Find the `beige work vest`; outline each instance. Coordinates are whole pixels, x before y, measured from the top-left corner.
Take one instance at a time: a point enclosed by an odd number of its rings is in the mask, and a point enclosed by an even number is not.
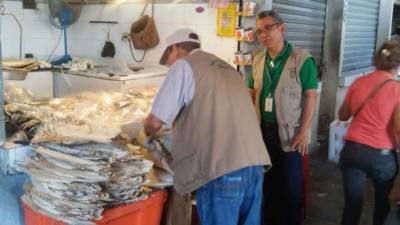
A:
[[[199,188],[212,180],[232,171],[250,166],[261,165],[271,165],[270,161],[262,136],[254,107],[245,84],[236,70],[227,63],[213,55],[200,50],[183,58],[189,63],[193,71],[193,76],[195,84],[195,90],[193,98],[189,104],[183,107],[173,124],[172,139],[172,156],[174,160],[173,167],[175,173],[174,182],[175,188],[179,194],[189,193]]]
[[[274,93],[274,97],[276,110],[277,122],[279,126],[279,133],[283,150],[287,152],[292,150],[290,144],[294,136],[297,132],[300,126],[303,104],[303,94],[300,79],[300,71],[303,64],[307,58],[312,56],[304,50],[295,47],[288,58],[281,75]],[[261,120],[260,103],[260,97],[263,85],[263,80],[265,61],[265,51],[257,53],[254,58],[253,66],[254,88],[256,92],[255,101],[255,107],[259,121]]]

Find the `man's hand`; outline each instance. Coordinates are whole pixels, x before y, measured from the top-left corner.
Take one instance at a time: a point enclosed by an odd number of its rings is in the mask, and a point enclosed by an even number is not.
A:
[[[291,144],[291,148],[296,150],[300,152],[303,156],[304,155],[308,153],[308,133],[309,132],[300,130],[294,137],[293,140]]]
[[[291,144],[291,148],[296,150],[300,152],[302,155],[307,154],[308,150],[308,138],[309,132],[308,132],[311,126],[312,121],[317,98],[317,93],[315,89],[309,89],[311,90],[306,90],[304,93],[304,104],[302,112],[302,117],[301,119],[299,132],[295,135]]]
[[[248,90],[250,95],[253,102],[254,105],[255,103],[256,93],[257,91],[258,90],[249,88]]]
[[[153,135],[157,133],[162,128],[163,122],[152,114],[151,114],[145,119],[144,124],[144,131],[146,135],[146,136],[151,135]]]

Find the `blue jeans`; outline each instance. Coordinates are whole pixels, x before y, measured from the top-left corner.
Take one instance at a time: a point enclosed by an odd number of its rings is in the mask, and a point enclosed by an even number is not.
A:
[[[263,166],[253,166],[237,170],[227,174],[212,181],[203,186],[196,191],[197,208],[201,225],[260,225],[260,215],[262,195],[263,171]]]
[[[343,179],[345,199],[345,204],[342,217],[342,225],[358,225],[363,205],[363,198],[364,186],[367,178],[371,178],[374,184],[375,196],[375,202],[373,220],[373,225],[382,225],[390,210],[390,205],[388,196],[394,184],[394,180],[397,173],[397,158],[395,152],[373,148],[369,146],[349,141],[347,141],[341,153],[340,163]]]
[[[278,124],[261,123],[261,128],[265,144],[272,162],[272,168],[264,174],[262,222],[263,225],[298,225],[302,224],[303,214],[304,186],[303,165],[303,160],[301,154],[298,152],[284,152],[281,146],[281,142],[279,137]]]

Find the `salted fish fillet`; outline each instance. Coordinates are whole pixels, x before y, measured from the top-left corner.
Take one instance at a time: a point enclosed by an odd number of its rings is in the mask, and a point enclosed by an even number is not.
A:
[[[78,180],[75,178],[73,178],[73,179],[60,176],[54,174],[50,174],[47,172],[43,170],[31,167],[27,169],[27,174],[39,181],[52,182],[60,182],[58,183],[73,182]]]
[[[41,146],[38,146],[38,147],[34,149],[39,153],[43,155],[47,155],[57,159],[59,159],[73,162],[74,163],[88,165],[97,165],[98,163],[88,160],[62,153],[56,151],[52,151],[48,149]]]
[[[72,169],[66,170],[48,162],[48,161],[41,159],[37,159],[35,160],[31,159],[27,159],[26,164],[27,162],[26,166],[28,167],[32,166],[54,174],[58,176],[65,177],[72,179],[77,179],[77,181],[88,182],[105,182],[109,179],[108,178],[107,176],[102,176],[97,173],[89,171],[77,170]]]
[[[80,201],[80,199],[72,198],[58,198],[58,196],[54,195],[54,192],[46,192],[46,190],[40,190],[35,187],[37,186],[32,186],[35,188],[32,188],[31,192],[42,199],[44,199],[50,203],[55,206],[60,206],[58,207],[66,206],[84,210],[88,209],[94,211],[92,210],[102,209],[105,204],[106,206],[106,201],[100,201],[95,199],[94,197],[92,201]]]
[[[80,165],[85,166],[83,167],[87,169],[91,168],[94,170],[102,171],[100,170],[104,169],[111,168],[110,167],[109,163],[103,162],[99,162],[78,158],[80,157],[73,156],[55,151],[50,150],[41,146],[36,146],[35,151],[43,155],[52,157],[56,159],[63,160],[67,161],[71,163]]]
[[[110,185],[114,187],[115,185],[134,186],[141,185],[143,183],[144,179],[142,176],[139,176],[135,177],[129,177],[122,179],[115,179],[110,181],[109,184]]]
[[[35,180],[33,177],[31,180],[33,186],[37,189],[47,193],[53,193],[51,194],[58,198],[69,199],[77,199],[81,202],[87,203],[91,203],[101,201],[110,201],[109,195],[102,191],[101,187],[97,184],[72,182],[73,183],[58,183],[42,182]]]
[[[45,182],[39,181],[40,185],[48,189],[55,190],[80,190],[85,192],[88,193],[98,194],[103,192],[103,191],[99,184],[97,183],[75,182],[67,183]],[[35,183],[36,181],[35,179],[31,179],[32,183]]]
[[[39,144],[49,149],[75,156],[89,160],[103,160],[108,161],[108,158],[111,157],[110,155],[100,151],[94,148],[90,149],[87,149],[83,150],[78,148],[78,146],[65,145],[49,142],[44,142]]]
[[[75,145],[70,145],[71,148],[77,149],[83,151],[92,151],[94,150],[98,152],[102,152],[113,158],[113,160],[118,160],[125,157],[129,155],[129,151],[121,146],[111,143],[89,143],[85,144]]]
[[[94,166],[91,166],[79,164],[74,164],[74,163],[63,160],[56,159],[49,156],[43,155],[40,156],[49,162],[61,168],[66,169],[80,170],[89,171],[93,171],[102,176],[110,176],[111,174],[111,168],[109,165],[105,165],[102,169],[101,167],[100,169]]]

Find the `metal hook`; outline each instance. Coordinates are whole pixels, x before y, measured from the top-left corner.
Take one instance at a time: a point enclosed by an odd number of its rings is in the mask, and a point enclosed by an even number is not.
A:
[[[107,40],[110,41],[110,24],[107,24],[108,29],[107,27],[108,30],[107,31]]]

